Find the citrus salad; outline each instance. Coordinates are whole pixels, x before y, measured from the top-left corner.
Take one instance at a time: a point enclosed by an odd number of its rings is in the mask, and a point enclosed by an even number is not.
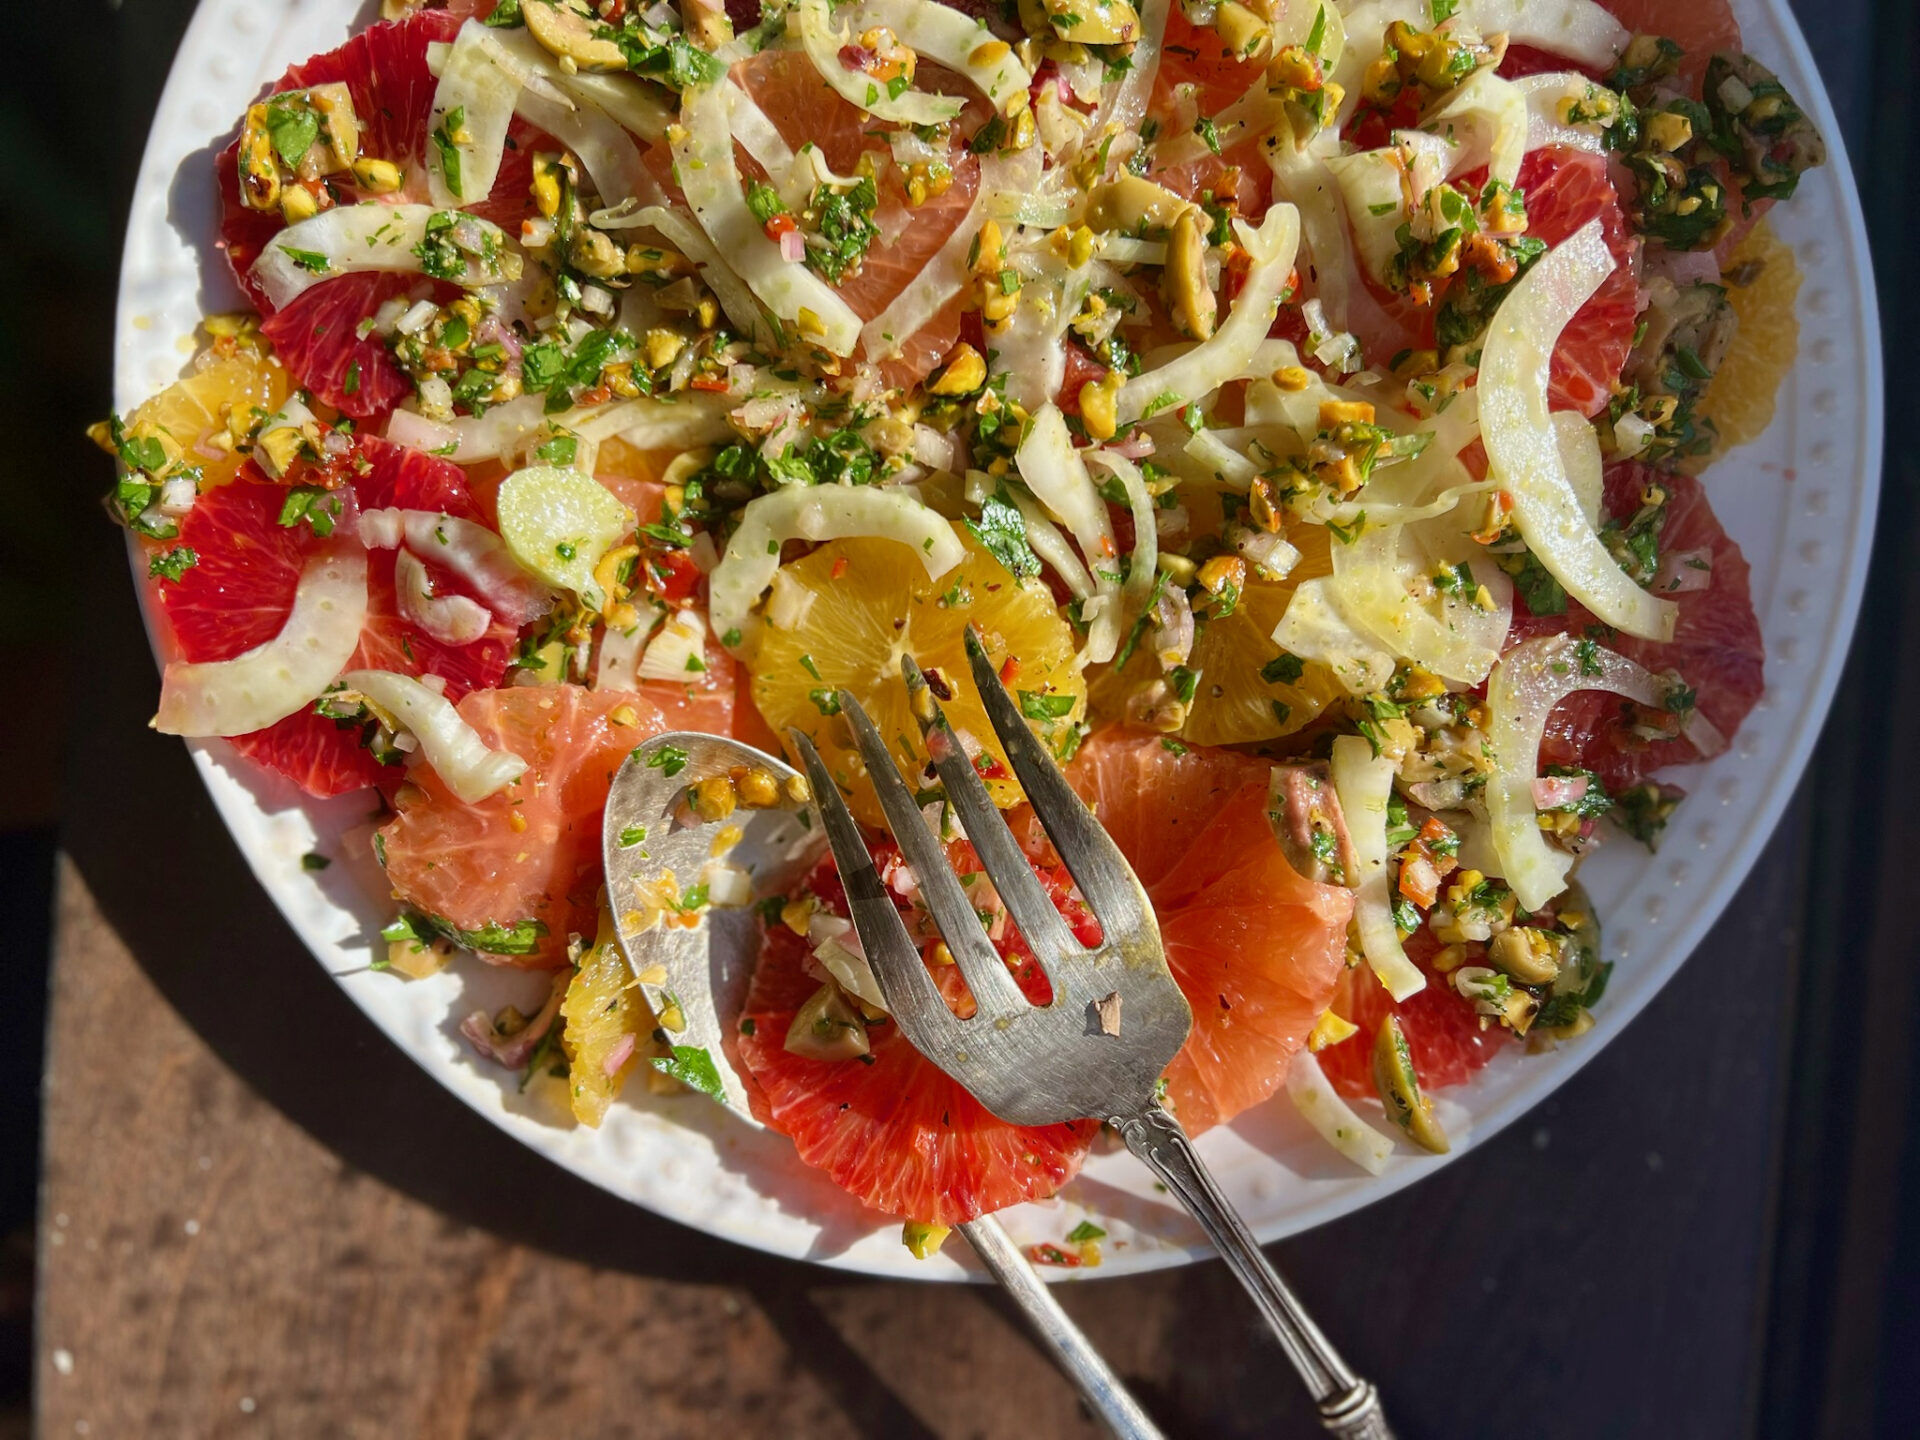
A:
[[[1576,867],[1601,842],[1654,844],[1682,796],[1668,771],[1721,752],[1761,693],[1763,653],[1744,562],[1693,475],[1719,450],[1760,434],[1793,351],[1794,262],[1762,218],[1824,149],[1793,97],[1741,45],[1725,0],[726,0],[457,0],[406,5],[270,86],[217,158],[221,247],[250,310],[208,316],[192,373],[98,434],[121,464],[110,508],[138,539],[167,654],[156,728],[226,744],[310,796],[378,795],[374,849],[399,907],[380,966],[421,978],[460,954],[552,974],[544,1005],[466,1019],[468,1041],[592,1127],[627,1085],[712,1088],[712,1056],[674,1043],[679,1007],[651,1008],[614,937],[614,914],[693,925],[713,906],[758,906],[763,947],[736,1041],[757,1113],[924,1252],[955,1222],[1058,1189],[1097,1138],[1092,1121],[1025,1130],[999,1122],[897,1035],[828,862],[775,896],[720,859],[684,890],[607,895],[600,822],[614,771],[644,738],[677,729],[735,736],[770,750],[803,730],[872,832],[882,874],[952,1006],[973,1004],[892,842],[839,711],[844,689],[872,714],[1028,997],[1051,993],[939,791],[900,666],[917,660],[1072,928],[1098,928],[1022,802],[962,658],[968,627],[1146,884],[1195,1022],[1164,1099],[1195,1133],[1286,1091],[1315,1130],[1376,1173],[1396,1144],[1447,1149],[1431,1097],[1509,1049],[1539,1050],[1587,1030],[1609,973]],[[687,806],[706,822],[806,800],[761,770],[690,785]],[[1040,1257],[1064,1265],[1097,1260],[1098,1227],[1083,1226]]]

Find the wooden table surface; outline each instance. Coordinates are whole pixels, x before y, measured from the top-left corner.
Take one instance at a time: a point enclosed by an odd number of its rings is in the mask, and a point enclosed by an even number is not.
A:
[[[42,1436],[539,1436],[1091,1436],[1096,1430],[993,1290],[871,1281],[761,1257],[629,1208],[524,1152],[440,1090],[351,1008],[274,912],[225,836],[178,745],[145,732],[156,688],[114,538],[103,529],[88,551],[82,631],[92,638],[61,876],[47,1089],[36,1391]],[[1652,1007],[1542,1108],[1410,1190],[1273,1250],[1355,1365],[1384,1385],[1402,1436],[1734,1436],[1765,1428],[1780,1381],[1765,1332],[1783,1305],[1778,1222],[1794,1195],[1783,1152],[1796,1099],[1788,1060],[1809,951],[1803,938],[1818,796],[1797,800],[1726,919]],[[1293,1378],[1219,1264],[1065,1286],[1062,1299],[1172,1436],[1224,1437],[1316,1434]],[[126,19],[145,54],[163,53],[188,6],[172,3]]]

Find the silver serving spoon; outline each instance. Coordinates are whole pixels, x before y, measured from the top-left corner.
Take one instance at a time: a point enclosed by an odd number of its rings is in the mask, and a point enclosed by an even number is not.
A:
[[[803,782],[797,770],[751,746],[711,735],[677,732],[651,739],[629,755],[611,785],[603,828],[605,875],[621,946],[656,1015],[676,1008],[683,1027],[669,1034],[677,1050],[702,1050],[712,1067],[717,1099],[745,1123],[761,1128],[748,1105],[746,1088],[732,1057],[733,1026],[743,1004],[758,947],[752,907],[710,908],[697,926],[642,925],[668,871],[677,894],[698,883],[711,862],[751,874],[756,894],[779,894],[810,870],[825,849],[824,833],[806,803],[795,803],[784,787]],[[957,1226],[987,1269],[1014,1298],[1037,1334],[1101,1420],[1122,1440],[1162,1440],[1160,1432],[1042,1282],[998,1221],[989,1215]],[[694,784],[743,769],[771,774],[782,789],[784,802],[775,808],[737,809],[723,820],[701,821],[686,802]],[[728,828],[737,826],[739,839],[727,847]]]

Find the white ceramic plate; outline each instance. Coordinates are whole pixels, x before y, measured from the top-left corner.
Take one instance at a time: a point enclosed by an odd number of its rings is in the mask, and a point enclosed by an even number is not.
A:
[[[1767,435],[1716,464],[1706,481],[1718,515],[1746,554],[1768,651],[1767,691],[1729,752],[1683,778],[1692,795],[1657,857],[1625,842],[1604,848],[1583,873],[1605,920],[1607,954],[1619,963],[1595,1030],[1582,1041],[1533,1058],[1511,1050],[1443,1102],[1456,1156],[1543,1100],[1651,1000],[1727,905],[1778,818],[1807,760],[1846,655],[1867,565],[1881,462],[1880,350],[1866,233],[1837,125],[1801,34],[1782,0],[1736,0],[1750,50],[1778,72],[1815,118],[1834,152],[1773,221],[1802,264],[1800,355]],[[368,848],[363,797],[318,804],[239,761],[218,742],[194,747],[198,769],[241,850],[291,925],[366,1015],[443,1085],[518,1140],[586,1179],[678,1222],[769,1252],[877,1274],[946,1279],[966,1276],[957,1244],[933,1262],[914,1262],[899,1243],[897,1223],[883,1221],[799,1163],[784,1137],[751,1130],[700,1098],[636,1097],[617,1106],[598,1132],[562,1122],[555,1095],[516,1092],[515,1077],[475,1059],[454,1028],[466,1013],[539,997],[545,980],[469,962],[415,984],[367,970],[371,938],[390,913]],[[177,57],[151,132],[130,216],[116,330],[116,402],[124,411],[182,373],[201,314],[239,303],[217,250],[212,161],[248,100],[289,65],[341,42],[372,7],[347,0],[203,0]],[[1344,1214],[1430,1173],[1445,1160],[1401,1150],[1381,1178],[1364,1176],[1308,1132],[1283,1097],[1206,1136],[1200,1148],[1259,1236],[1269,1242]],[[1109,1230],[1107,1276],[1179,1263],[1206,1252],[1197,1231],[1125,1152],[1096,1154],[1061,1198],[1003,1216],[1021,1242],[1058,1238],[1089,1211]],[[344,860],[318,875],[303,870],[299,858],[313,849]]]

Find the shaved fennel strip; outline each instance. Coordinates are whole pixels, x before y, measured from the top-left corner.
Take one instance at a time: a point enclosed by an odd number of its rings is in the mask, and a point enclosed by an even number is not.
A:
[[[1674,603],[1648,594],[1622,570],[1586,518],[1562,460],[1547,401],[1550,360],[1561,331],[1615,267],[1596,219],[1537,261],[1498,308],[1485,339],[1478,387],[1482,431],[1491,473],[1513,497],[1515,523],[1532,553],[1565,589],[1604,622],[1639,637],[1662,641],[1672,638],[1677,612]]]
[[[1510,82],[1487,70],[1480,70],[1453,90],[1445,101],[1422,119],[1422,128],[1434,127],[1455,147],[1448,174],[1457,174],[1487,163],[1491,179],[1514,186],[1527,146],[1529,123],[1525,96]],[[1482,136],[1480,116],[1491,133]],[[1458,138],[1462,129],[1466,130],[1471,142]]]
[[[835,25],[826,0],[802,0],[789,15],[790,30],[797,31],[802,47],[823,81],[846,101],[877,118],[901,125],[926,126],[946,124],[958,116],[966,103],[960,99],[907,89],[894,96],[887,82],[873,79],[863,71],[849,68],[841,59],[841,51],[854,43],[851,31]]]
[[[747,336],[774,340],[759,300],[737,274],[725,264],[704,230],[677,210],[658,204],[619,214],[600,213],[593,221],[601,229],[650,228],[665,237],[674,248],[695,264],[731,322]]]
[[[903,342],[929,323],[944,305],[967,288],[971,276],[966,262],[996,189],[990,182],[992,159],[982,164],[972,206],[941,247],[885,308],[862,328],[861,344],[868,359],[879,360],[897,355]]]
[[[1128,571],[1121,588],[1122,608],[1120,623],[1124,628],[1143,610],[1151,593],[1158,562],[1158,530],[1155,520],[1153,498],[1148,491],[1143,473],[1132,460],[1102,448],[1095,448],[1086,452],[1087,463],[1101,466],[1118,479],[1128,499],[1135,535]]]
[[[160,702],[152,726],[161,733],[197,737],[245,735],[278,723],[318,698],[349,661],[358,645],[368,606],[366,552],[355,537],[336,532],[335,538],[305,564],[288,617],[276,637],[232,659],[213,662],[169,662],[164,669]]]
[[[1603,690],[1658,709],[1664,698],[1663,686],[1638,664],[1597,645],[1584,650],[1571,636],[1558,635],[1524,642],[1506,654],[1495,669],[1488,687],[1489,731],[1494,767],[1483,792],[1501,872],[1524,910],[1539,910],[1564,888],[1574,857],[1547,845],[1539,830],[1533,794],[1540,748],[1549,716],[1559,701],[1581,690]]]
[[[504,621],[519,627],[550,610],[555,593],[542,581],[522,569],[498,534],[477,522],[430,511],[390,508],[363,511],[358,518],[358,534],[367,549],[394,549],[403,545],[415,554],[447,567],[468,583]]]
[[[401,616],[440,643],[452,646],[467,646],[484,637],[493,625],[493,614],[484,606],[467,596],[455,594],[436,594],[424,562],[409,549],[402,549],[396,554],[394,575],[398,609]]]
[[[424,274],[417,250],[425,238],[427,224],[434,215],[449,213],[427,205],[389,205],[376,201],[334,208],[278,232],[262,249],[251,270],[273,309],[281,309],[311,287],[341,274],[368,272]],[[477,257],[462,253],[466,268],[457,276],[442,277],[473,290],[505,279],[497,263],[491,270]],[[497,247],[496,253],[518,260],[501,228],[472,214],[459,214],[458,223],[472,226]]]
[[[1027,94],[1033,77],[1009,46],[993,62],[977,63],[973,57],[996,36],[968,14],[930,0],[870,0],[857,8],[848,28],[859,34],[876,25],[891,29],[899,41],[919,54],[964,77],[992,103],[997,112],[1005,113],[1015,97]]]
[[[666,197],[650,171],[645,166],[627,128],[584,99],[571,107],[528,90],[522,92],[519,112],[578,156],[605,204],[614,205],[632,199],[644,205],[666,205]]]
[[[1349,735],[1335,737],[1332,747],[1332,779],[1346,821],[1359,874],[1353,878],[1356,895],[1355,919],[1366,958],[1377,978],[1397,1003],[1426,987],[1425,975],[1406,956],[1393,915],[1388,870],[1387,809],[1394,777],[1394,762],[1386,755],[1375,756],[1368,740]]]
[[[1095,488],[1058,407],[1049,402],[1033,415],[1015,457],[1020,475],[1039,502],[1073,533],[1093,578],[1096,594],[1081,612],[1090,619],[1086,648],[1087,658],[1097,664],[1111,659],[1117,650],[1121,623],[1117,548],[1105,504]]]
[[[750,613],[778,569],[781,543],[789,539],[821,541],[860,536],[891,539],[911,548],[935,581],[965,558],[965,548],[948,521],[903,489],[831,484],[787,487],[748,502],[720,563],[709,578],[709,611],[713,627],[730,649],[750,649],[760,621]]]
[[[430,199],[442,208],[472,203],[490,195],[498,175],[508,131],[523,84],[517,68],[508,61],[492,30],[470,18],[462,25],[441,68],[429,120],[430,132],[446,138],[447,146],[457,154],[460,185],[457,191],[448,184],[440,142],[432,141],[425,147]],[[447,129],[447,117],[455,112],[463,116],[459,131],[469,138],[455,143]]]
[[[1226,381],[1241,377],[1266,338],[1292,267],[1299,239],[1299,212],[1291,204],[1275,203],[1257,231],[1235,220],[1238,241],[1254,256],[1254,263],[1227,317],[1212,336],[1172,362],[1129,379],[1118,394],[1119,419],[1124,424],[1139,420],[1150,408],[1156,413],[1202,399]]]
[[[341,682],[402,724],[419,741],[419,754],[461,802],[472,805],[498,792],[527,772],[527,761],[512,753],[492,750],[459,714],[453,703],[412,677],[379,670],[355,670],[340,676]]]
[[[1365,1121],[1329,1082],[1314,1053],[1303,1047],[1293,1055],[1286,1077],[1286,1091],[1300,1114],[1334,1149],[1372,1175],[1382,1174],[1395,1149],[1392,1139]]]
[[[1117,126],[1121,136],[1138,136],[1153,89],[1164,46],[1165,28],[1174,0],[1143,0],[1138,9],[1140,32],[1129,55],[1130,67],[1118,86],[1104,94],[1087,132],[1092,136],[1103,135],[1109,125]],[[1126,153],[1110,156],[1114,164],[1125,161]]]
[[[1560,117],[1563,102],[1583,100],[1598,88],[1593,81],[1576,72],[1555,72],[1521,77],[1511,82],[1520,93],[1528,109],[1526,149],[1530,151],[1552,145],[1561,145],[1600,154],[1606,153],[1604,127],[1596,122],[1569,124]]]
[[[673,145],[677,172],[691,207],[717,252],[781,321],[798,326],[804,342],[817,343],[837,356],[850,356],[858,343],[861,320],[836,290],[800,262],[783,259],[779,246],[766,235],[745,204],[733,151],[727,86],[712,86],[689,92],[683,100],[682,134]]]
[[[734,137],[751,157],[765,170],[784,203],[794,211],[804,210],[810,201],[814,186],[810,174],[803,174],[796,164],[796,155],[771,119],[743,88],[729,80],[726,85]]]

